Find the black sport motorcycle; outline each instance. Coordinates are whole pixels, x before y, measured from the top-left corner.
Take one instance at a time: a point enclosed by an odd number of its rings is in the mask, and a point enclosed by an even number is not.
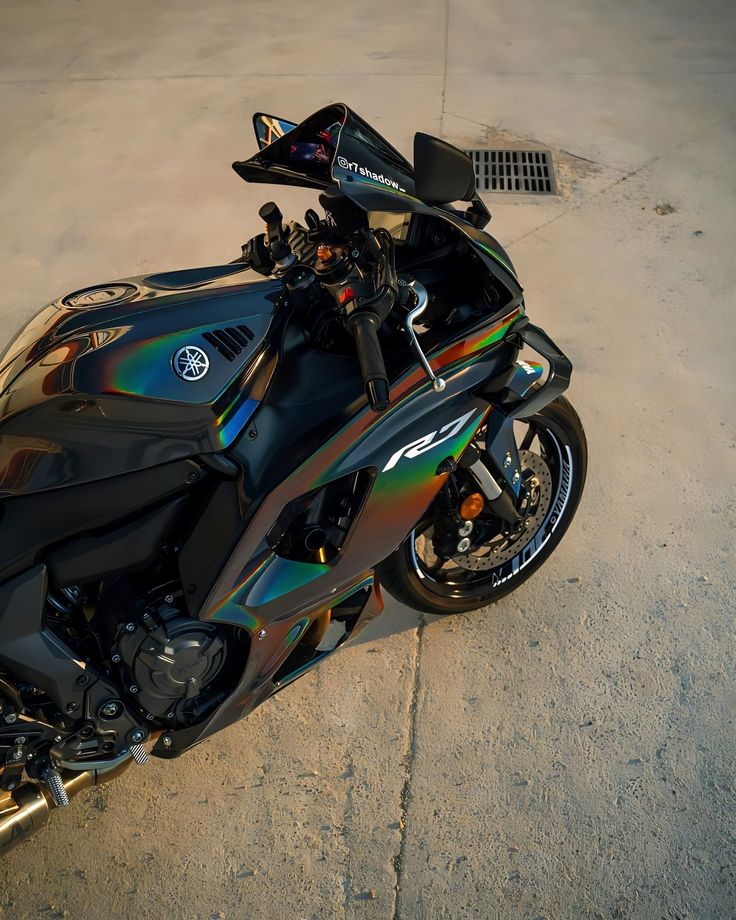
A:
[[[74,291],[44,307],[9,346],[0,362],[0,845],[5,850],[43,825],[52,809],[153,755],[172,759],[243,716],[358,634],[382,610],[379,581],[400,601],[419,610],[442,614],[481,608],[513,590],[546,560],[571,522],[584,485],[587,455],[584,431],[572,406],[560,395],[570,381],[571,363],[543,331],[529,322],[512,262],[498,242],[482,230],[491,217],[477,194],[472,161],[438,138],[416,133],[413,166],[349,107],[335,103],[297,124],[262,114],[253,117],[260,152],[233,167],[244,180],[316,188],[324,215],[307,210],[304,226],[285,222],[274,202],[259,210],[266,227],[231,264],[148,275]],[[518,358],[524,346],[543,357],[545,364]]]

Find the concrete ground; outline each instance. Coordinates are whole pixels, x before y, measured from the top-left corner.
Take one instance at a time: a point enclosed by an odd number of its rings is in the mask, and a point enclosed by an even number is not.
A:
[[[124,275],[228,260],[258,227],[257,210],[269,192],[240,182],[228,165],[254,149],[250,113],[262,109],[298,119],[331,100],[347,101],[408,153],[415,129],[441,134],[453,142],[480,144],[496,137],[537,140],[555,151],[563,191],[557,199],[490,196],[494,234],[509,245],[526,288],[529,314],[558,340],[576,363],[570,395],[585,422],[590,446],[589,481],[577,519],[555,556],[530,582],[492,609],[450,619],[422,619],[391,602],[373,632],[231,729],[174,764],[156,762],[56,813],[48,831],[8,856],[1,870],[0,906],[7,917],[300,918],[644,918],[719,920],[736,916],[734,669],[734,322],[736,207],[736,6],[726,0],[558,0],[375,0],[371,3],[99,0],[1,0],[0,7],[0,246],[3,270],[0,335],[6,340],[35,309],[62,292]],[[313,195],[277,192],[285,211],[300,214]]]

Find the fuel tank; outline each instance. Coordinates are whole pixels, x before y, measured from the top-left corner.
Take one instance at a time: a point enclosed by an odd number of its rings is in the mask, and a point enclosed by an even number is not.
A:
[[[283,299],[282,283],[255,276],[240,263],[130,278],[73,292],[49,304],[22,329],[0,359],[0,496],[20,495],[101,479],[228,447],[243,429],[264,392],[277,360],[276,329]]]

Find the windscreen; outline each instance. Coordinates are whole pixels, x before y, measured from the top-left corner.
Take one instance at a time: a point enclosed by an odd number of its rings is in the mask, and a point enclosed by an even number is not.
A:
[[[469,239],[488,268],[496,274],[502,268],[505,281],[515,277],[511,266],[489,246],[489,237],[458,212],[426,203],[417,198],[413,169],[410,163],[369,124],[344,104],[336,103],[319,111],[245,161],[233,163],[233,168],[245,181],[293,185],[322,190],[334,184],[367,213],[384,212],[380,220],[399,240],[406,231],[402,221],[391,222],[388,215],[421,214],[439,217],[454,226]]]
[[[237,173],[248,181],[260,181],[298,185],[323,189],[333,182],[331,169],[335,154],[338,137],[346,117],[346,108],[341,105],[334,105],[320,111],[275,140],[250,159],[233,165]]]
[[[367,210],[411,210],[411,202],[416,200],[413,170],[409,162],[374,129],[354,112],[349,111],[347,119],[339,134],[336,153],[332,166],[332,176],[343,192]]]
[[[415,188],[412,168],[408,161],[373,128],[344,104],[334,104],[319,111],[266,146],[250,159],[232,164],[234,169],[247,181],[297,185],[321,189],[337,183],[343,192],[367,210],[411,210]]]

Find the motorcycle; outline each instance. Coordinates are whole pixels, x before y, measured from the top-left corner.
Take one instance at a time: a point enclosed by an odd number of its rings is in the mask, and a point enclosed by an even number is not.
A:
[[[562,393],[569,384],[572,364],[542,329],[530,323],[512,260],[485,228],[491,216],[477,193],[473,164],[465,154],[434,136],[415,134],[413,166],[348,106],[333,103],[298,124],[260,113],[253,117],[259,152],[232,165],[242,179],[316,189],[324,217],[310,208],[303,223],[286,223],[273,201],[260,208],[265,230],[243,246],[239,258],[225,265],[151,274],[77,290],[52,302],[25,326],[0,359],[0,846],[5,851],[37,830],[76,794],[154,756],[173,759],[241,718],[358,635],[382,611],[381,584],[401,603],[433,615],[469,611],[494,603],[530,577],[555,549],[575,514],[586,476],[587,448],[581,421]],[[523,348],[544,361],[520,359]]]

